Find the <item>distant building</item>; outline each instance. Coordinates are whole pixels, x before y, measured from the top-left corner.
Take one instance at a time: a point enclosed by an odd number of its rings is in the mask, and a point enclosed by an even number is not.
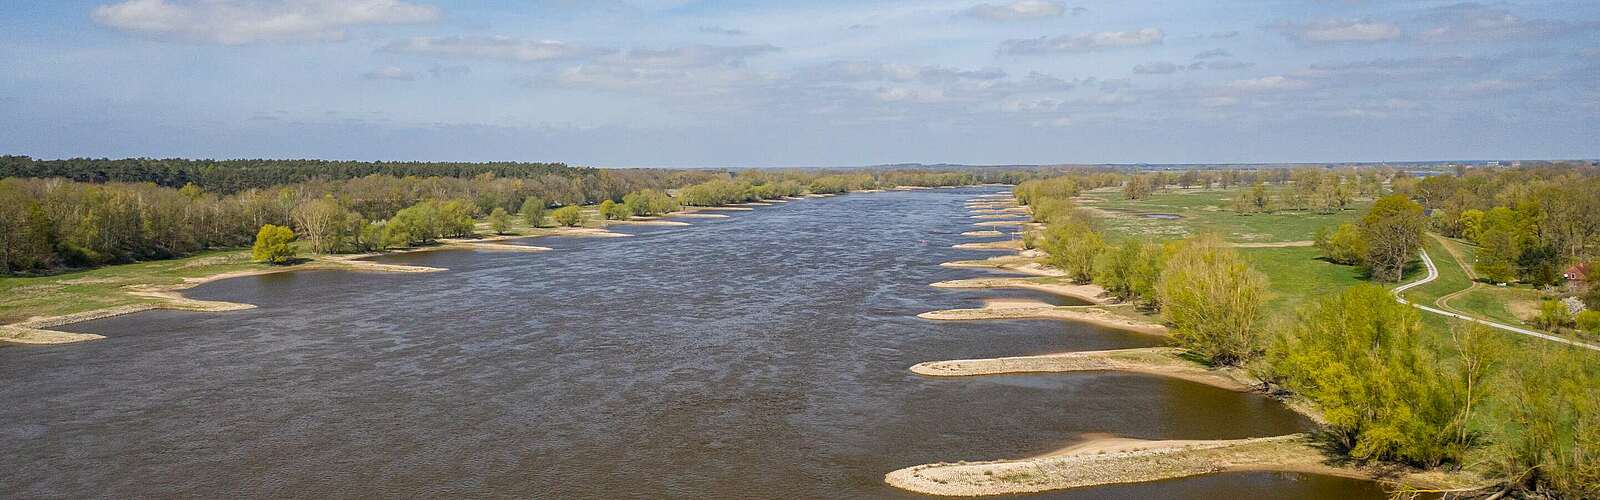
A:
[[[1570,281],[1587,281],[1590,271],[1588,263],[1579,263],[1570,267],[1563,273],[1563,277]]]

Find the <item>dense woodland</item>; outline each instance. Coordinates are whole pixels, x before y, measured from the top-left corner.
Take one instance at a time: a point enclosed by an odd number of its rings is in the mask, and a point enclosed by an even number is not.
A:
[[[1383,284],[1396,282],[1417,257],[1426,230],[1479,242],[1478,266],[1486,275],[1548,287],[1562,281],[1560,269],[1600,258],[1600,169],[1585,165],[1474,169],[1422,178],[1386,169],[1313,169],[1130,174],[1121,178],[1105,173],[1085,173],[1023,182],[1013,191],[1045,229],[1028,235],[1024,245],[1047,251],[1050,263],[1078,282],[1098,283],[1112,295],[1157,314],[1170,326],[1174,343],[1215,365],[1243,367],[1261,376],[1273,391],[1303,396],[1319,404],[1326,419],[1321,435],[1330,448],[1360,462],[1395,463],[1424,468],[1470,467],[1501,481],[1501,492],[1523,497],[1594,498],[1600,495],[1600,366],[1591,352],[1545,341],[1521,346],[1482,325],[1459,321],[1449,332],[1426,334],[1418,309],[1398,303]],[[1073,200],[1082,190],[1118,186],[1129,200],[1182,186],[1232,185],[1242,188],[1234,199],[1239,215],[1278,210],[1343,210],[1354,198],[1377,198],[1356,221],[1318,234],[1317,245],[1329,261],[1366,267],[1372,282],[1329,296],[1314,298],[1287,317],[1275,317],[1264,309],[1268,279],[1216,234],[1164,241],[1107,237],[1093,213],[1077,207]],[[1600,309],[1600,278],[1591,273],[1585,282],[1565,283],[1559,292],[1584,296],[1590,309]],[[1545,307],[1545,314],[1560,314],[1564,307]]]
[[[40,160],[7,155],[0,162],[0,272],[14,274],[178,257],[207,249],[251,246],[265,225],[288,228],[304,250],[315,253],[360,252],[429,244],[440,238],[471,236],[476,220],[487,217],[496,227],[506,227],[513,213],[535,226],[545,222],[547,214],[559,225],[586,224],[582,211],[561,209],[600,203],[604,219],[659,215],[684,205],[712,206],[813,193],[832,193],[896,186],[956,186],[990,182],[1015,183],[1040,173],[1003,169],[937,170],[737,170],[594,169],[542,163],[437,163],[339,162],[304,160]]]

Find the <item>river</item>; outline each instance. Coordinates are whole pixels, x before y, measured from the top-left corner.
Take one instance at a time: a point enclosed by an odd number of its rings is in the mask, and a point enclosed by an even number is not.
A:
[[[386,256],[380,261],[449,268],[441,273],[397,274],[308,271],[217,281],[188,291],[190,297],[258,304],[258,309],[225,313],[149,312],[72,325],[63,329],[104,334],[104,340],[65,346],[0,348],[0,497],[321,497],[525,497],[558,498],[693,497],[881,498],[915,497],[883,484],[884,472],[927,462],[1014,458],[1046,453],[1098,433],[1152,439],[1216,439],[1280,435],[1310,429],[1310,423],[1269,398],[1154,376],[1094,373],[932,379],[907,371],[915,362],[1161,345],[1160,338],[1053,320],[935,322],[913,316],[931,310],[980,306],[984,298],[1007,297],[1061,301],[1036,292],[937,289],[930,282],[984,276],[988,271],[939,267],[939,263],[994,254],[949,248],[974,228],[963,201],[996,187],[851,195],[778,204],[720,219],[686,219],[692,227],[622,226],[629,238],[542,238],[525,242],[555,248],[543,253],[440,251]],[[1384,498],[1373,483],[1299,474],[1247,473],[1058,492],[1048,498]]]

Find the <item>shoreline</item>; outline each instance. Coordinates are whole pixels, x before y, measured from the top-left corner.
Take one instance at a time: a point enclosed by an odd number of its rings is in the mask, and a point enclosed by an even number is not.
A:
[[[917,315],[919,318],[938,321],[1010,320],[1015,319],[1052,319],[1084,322],[1105,327],[1146,334],[1166,336],[1169,332],[1166,326],[1123,316],[1107,310],[1100,306],[1050,306],[1048,307],[998,307],[942,310],[926,312]]]
[[[1105,295],[1105,290],[1098,285],[1088,284],[1081,285],[1071,284],[1043,283],[1031,281],[1027,278],[973,278],[967,279],[943,281],[930,284],[931,287],[955,289],[1001,289],[1010,288],[1036,291],[1083,300],[1099,305],[1108,305],[1116,302]]]
[[[980,496],[1031,493],[1104,485],[1144,482],[1230,472],[1265,471],[1293,472],[1368,480],[1395,480],[1403,484],[1431,487],[1453,482],[1412,472],[1343,466],[1331,463],[1329,458],[1308,434],[1293,434],[1284,436],[1223,440],[1144,440],[1124,438],[1104,438],[1087,441],[1044,456],[1013,460],[924,464],[896,470],[885,475],[885,481],[893,487],[922,494],[942,496]]]
[[[134,284],[123,286],[123,293],[156,301],[115,306],[62,315],[37,316],[0,326],[0,344],[33,345],[59,345],[104,339],[102,335],[70,332],[52,329],[61,326],[154,310],[172,310],[196,312],[227,312],[257,308],[252,304],[200,300],[187,297],[180,292],[211,282],[235,278],[301,271],[335,271],[401,273],[422,273],[448,271],[444,268],[378,263],[366,259],[378,256],[460,249],[495,252],[541,252],[553,250],[548,247],[499,243],[508,240],[551,236],[626,237],[631,235],[607,231],[602,228],[534,228],[539,234],[520,234],[490,235],[478,238],[442,238],[434,245],[355,254],[317,255],[300,264],[220,272],[204,276],[183,278],[181,282],[169,285]]]
[[[1126,372],[1174,378],[1238,392],[1256,392],[1262,383],[1240,370],[1211,368],[1183,357],[1184,350],[1173,346],[1093,351],[1081,351],[1029,356],[934,361],[919,363],[909,368],[913,373],[933,377],[958,377],[1039,373],[1106,372]]]
[[[990,250],[1019,251],[1023,250],[1022,245],[1023,242],[1019,239],[1008,239],[1002,240],[984,242],[964,243],[953,245],[951,248],[967,250]]]

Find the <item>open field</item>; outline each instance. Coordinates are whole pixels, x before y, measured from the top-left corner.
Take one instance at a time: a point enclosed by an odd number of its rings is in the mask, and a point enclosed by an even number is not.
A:
[[[1108,233],[1114,235],[1159,239],[1184,237],[1203,232],[1216,232],[1229,241],[1240,243],[1288,242],[1309,240],[1319,227],[1329,227],[1354,220],[1372,201],[1366,200],[1357,201],[1349,209],[1331,214],[1321,214],[1311,211],[1283,211],[1271,214],[1241,215],[1229,210],[1232,197],[1239,193],[1240,189],[1177,189],[1157,192],[1142,200],[1125,200],[1120,190],[1100,189],[1087,192],[1076,198],[1080,205],[1099,214]]]

